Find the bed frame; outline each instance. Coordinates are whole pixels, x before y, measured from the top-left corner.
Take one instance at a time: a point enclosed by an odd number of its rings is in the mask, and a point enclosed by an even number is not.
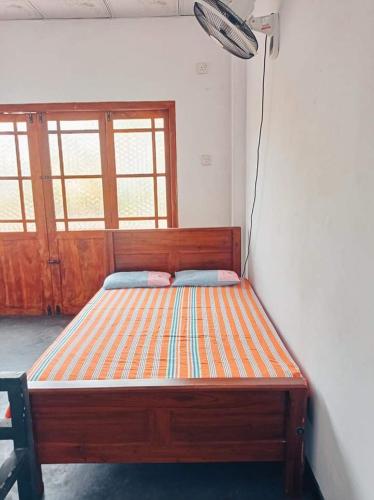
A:
[[[268,461],[285,462],[285,492],[291,496],[300,496],[302,488],[303,464],[303,440],[307,393],[306,378],[262,378],[232,379],[185,379],[49,382],[30,382],[30,397],[37,457],[41,464],[60,463],[125,463]],[[107,230],[107,272],[123,270],[159,270],[172,272],[188,268],[226,268],[240,273],[240,228],[207,228],[124,231]]]

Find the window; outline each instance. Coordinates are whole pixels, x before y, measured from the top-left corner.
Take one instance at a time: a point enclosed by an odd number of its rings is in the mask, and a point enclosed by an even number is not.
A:
[[[0,232],[35,232],[37,227],[47,226],[49,231],[57,232],[114,229],[164,228],[177,226],[175,127],[174,102],[155,103],[99,103],[13,106],[15,113],[1,114],[2,110],[7,111],[5,105],[0,106]],[[34,213],[33,190],[37,203],[37,218]],[[29,114],[20,114],[21,108]]]
[[[26,116],[0,116],[0,232],[35,232],[36,230],[33,191],[31,177],[29,151]]]
[[[100,147],[100,141],[99,118],[82,119],[78,114],[68,119],[61,119],[49,117],[47,122],[50,163],[56,226],[56,231],[101,229],[105,229],[102,173],[103,169]]]
[[[113,116],[113,127],[115,158],[115,169],[118,205],[119,229],[167,227],[168,223],[166,163],[165,158],[165,118],[127,118],[119,113]]]

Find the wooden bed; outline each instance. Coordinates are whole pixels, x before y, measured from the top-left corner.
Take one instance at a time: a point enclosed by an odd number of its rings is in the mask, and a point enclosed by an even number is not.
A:
[[[30,397],[37,455],[40,463],[119,463],[273,461],[285,463],[285,492],[293,497],[301,494],[303,466],[303,440],[307,393],[307,381],[302,378],[154,379],[47,382],[30,382]],[[208,269],[217,268],[234,270],[240,274],[240,228],[206,228],[200,229],[178,229],[123,231],[107,230],[107,273],[122,270],[156,270],[173,272],[189,268]]]

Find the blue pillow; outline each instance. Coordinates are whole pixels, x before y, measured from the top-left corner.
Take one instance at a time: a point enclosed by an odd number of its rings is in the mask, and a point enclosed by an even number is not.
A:
[[[240,282],[238,275],[234,271],[222,270],[186,270],[186,271],[175,272],[175,279],[172,285],[173,287],[182,286],[224,286],[236,284]]]
[[[119,272],[109,275],[105,280],[103,286],[105,290],[129,288],[147,288],[166,287],[170,285],[170,274],[165,272],[145,271],[136,271],[134,272]]]

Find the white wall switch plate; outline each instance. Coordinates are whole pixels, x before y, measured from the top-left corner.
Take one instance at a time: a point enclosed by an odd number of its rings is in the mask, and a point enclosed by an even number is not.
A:
[[[209,154],[202,154],[201,157],[201,165],[204,166],[211,166],[212,164],[212,156]]]

